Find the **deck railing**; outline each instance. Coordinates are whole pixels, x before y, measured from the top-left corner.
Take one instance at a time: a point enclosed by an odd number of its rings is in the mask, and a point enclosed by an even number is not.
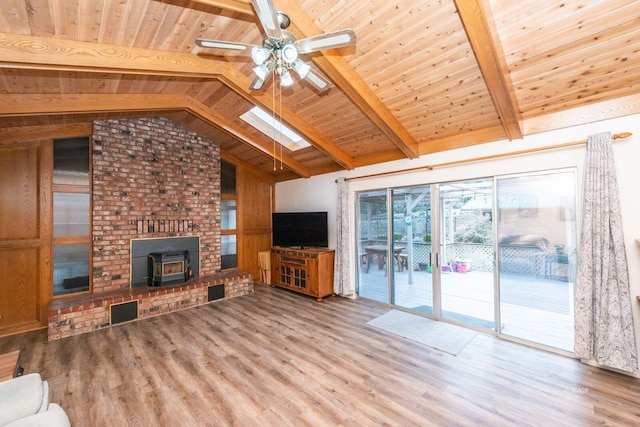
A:
[[[549,274],[546,265],[549,257],[554,255],[541,250],[538,246],[514,245],[499,245],[500,263],[500,272],[526,276],[534,276],[541,277]],[[490,272],[494,269],[493,245],[489,244],[455,242],[446,245],[447,259],[444,263],[454,263],[463,262],[467,264],[467,268],[472,270]],[[431,243],[413,242],[413,270],[425,269],[429,262],[431,250]],[[361,241],[360,248],[371,245],[386,245],[386,239]],[[403,252],[407,253],[407,242],[397,241],[393,243],[396,248],[405,248]]]

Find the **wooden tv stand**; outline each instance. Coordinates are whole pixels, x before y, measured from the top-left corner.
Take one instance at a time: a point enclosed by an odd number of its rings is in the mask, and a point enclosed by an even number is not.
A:
[[[277,286],[315,297],[319,302],[325,297],[333,294],[334,264],[335,251],[324,248],[316,248],[300,249],[281,247],[274,247],[271,251],[271,287]]]

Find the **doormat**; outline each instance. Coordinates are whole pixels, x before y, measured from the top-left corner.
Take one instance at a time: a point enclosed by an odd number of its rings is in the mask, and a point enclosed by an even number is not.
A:
[[[477,334],[477,332],[443,322],[435,321],[398,310],[393,310],[367,322],[367,324],[425,345],[456,356],[460,353]]]

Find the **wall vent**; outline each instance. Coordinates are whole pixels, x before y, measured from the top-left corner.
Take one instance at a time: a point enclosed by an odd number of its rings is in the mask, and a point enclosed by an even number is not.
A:
[[[116,324],[137,319],[138,317],[138,300],[131,300],[133,301],[122,302],[124,303],[111,304],[109,307],[109,318],[110,324]]]
[[[224,298],[224,284],[220,284],[218,285],[213,285],[208,287],[208,297],[207,301],[209,302],[215,300]]]

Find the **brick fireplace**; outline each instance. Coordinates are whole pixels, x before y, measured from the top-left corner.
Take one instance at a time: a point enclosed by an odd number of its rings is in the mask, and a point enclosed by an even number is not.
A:
[[[168,310],[168,301],[174,301],[171,306],[180,308],[206,302],[206,288],[199,283],[219,283],[221,241],[220,222],[220,149],[215,144],[165,118],[141,118],[137,119],[97,121],[93,123],[92,201],[93,217],[93,253],[92,258],[93,294],[53,300],[49,308],[49,334],[50,340],[109,325],[102,312],[108,310],[109,302],[139,299],[141,308],[145,304],[142,300],[145,290],[131,288],[131,241],[135,239],[152,239],[182,237],[197,237],[199,241],[199,280],[192,279],[186,285],[176,285],[170,289],[146,291],[162,309],[147,309],[146,315]],[[247,294],[253,291],[252,277],[244,272],[220,274],[232,287],[225,297]],[[96,318],[95,322],[84,319],[82,306],[87,309],[87,317]],[[102,307],[97,316],[94,311],[97,305]],[[175,305],[176,291],[181,302]]]
[[[220,271],[220,152],[218,146],[190,131],[181,128],[171,121],[163,118],[141,118],[129,120],[95,121],[93,127],[93,291],[100,292],[128,288],[130,284],[130,243],[131,239],[185,236],[198,236],[200,241],[201,276]],[[179,224],[172,228],[170,224]]]

